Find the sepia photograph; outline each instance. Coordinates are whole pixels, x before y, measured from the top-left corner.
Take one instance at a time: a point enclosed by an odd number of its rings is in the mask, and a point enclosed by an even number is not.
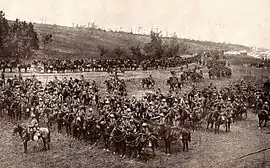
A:
[[[0,0],[0,168],[270,168],[270,0],[264,0],[75,0]]]

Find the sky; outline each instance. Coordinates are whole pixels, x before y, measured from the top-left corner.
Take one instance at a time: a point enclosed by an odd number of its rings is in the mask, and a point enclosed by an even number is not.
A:
[[[0,9],[6,13],[6,17],[11,20],[18,18],[22,20],[40,23],[43,17],[43,23],[46,16],[46,23],[59,25],[72,26],[72,23],[86,25],[90,22],[95,22],[99,27],[107,29],[118,29],[121,27],[125,30],[131,30],[136,33],[141,26],[143,32],[148,32],[154,27],[162,30],[164,35],[169,35],[175,32],[179,37],[202,40],[241,44],[251,46],[270,48],[270,0],[0,0]]]

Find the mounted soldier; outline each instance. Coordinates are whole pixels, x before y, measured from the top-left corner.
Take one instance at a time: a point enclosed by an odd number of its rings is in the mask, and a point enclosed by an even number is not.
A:
[[[30,141],[35,140],[35,141],[38,140],[39,132],[39,124],[37,119],[34,113],[33,112],[30,116],[30,121],[28,126],[28,130],[30,134]]]

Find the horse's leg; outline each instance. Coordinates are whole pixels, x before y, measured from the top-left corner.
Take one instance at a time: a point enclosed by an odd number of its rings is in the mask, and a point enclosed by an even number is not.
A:
[[[182,139],[183,149],[183,151],[185,151],[186,143],[185,145],[185,141],[186,140]]]
[[[24,147],[24,153],[27,153],[27,143],[26,139],[23,143]]]
[[[214,121],[212,121],[211,124],[211,129],[213,129],[214,125]]]
[[[186,140],[186,145],[187,153],[189,151],[188,142],[188,140]]]
[[[47,141],[47,147],[49,151],[50,149],[51,136],[50,133],[51,135],[50,129],[48,134]]]
[[[122,142],[122,154],[123,152],[122,156],[125,157],[126,153],[126,149],[127,151],[126,147],[127,149],[126,144],[125,142]]]
[[[23,119],[22,118],[22,110],[20,108],[19,113],[19,120]]]
[[[152,147],[152,153],[154,157],[155,153],[154,143],[157,143],[153,141],[150,143],[152,143],[151,146],[152,144],[151,149]]]
[[[80,129],[78,130],[77,131],[77,139],[79,142],[82,132],[82,130]]]
[[[168,146],[166,138],[164,141],[165,143],[165,152],[167,155],[168,150],[167,152]]]
[[[192,125],[193,123],[193,132],[195,132],[196,124],[195,120],[194,119]]]
[[[168,142],[168,146],[169,154],[171,154],[171,139],[169,138]]]
[[[68,124],[65,124],[66,131],[66,135],[69,135],[69,131]]]
[[[45,138],[42,137],[43,143],[44,147],[43,145],[43,150],[46,150],[46,142]]]
[[[61,128],[62,124],[61,121],[58,121],[57,127],[58,129],[58,133],[61,133]]]

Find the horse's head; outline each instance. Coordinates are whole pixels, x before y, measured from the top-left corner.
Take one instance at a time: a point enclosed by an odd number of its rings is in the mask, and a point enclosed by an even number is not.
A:
[[[19,124],[18,124],[14,126],[13,131],[13,135],[15,135],[17,133],[21,133],[23,129]]]

